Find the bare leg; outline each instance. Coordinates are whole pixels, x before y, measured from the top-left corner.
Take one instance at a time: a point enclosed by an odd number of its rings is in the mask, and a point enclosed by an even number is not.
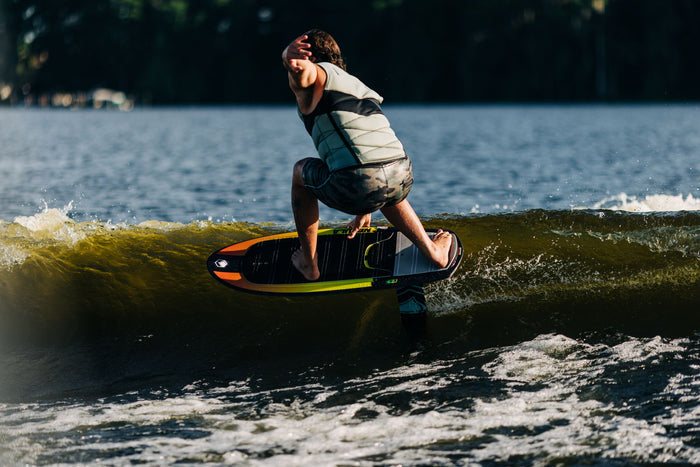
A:
[[[440,267],[446,267],[449,261],[449,253],[453,236],[447,232],[440,231],[431,239],[424,229],[420,220],[406,199],[396,205],[382,208],[381,211],[388,221],[408,237],[421,253]]]
[[[296,269],[300,271],[307,280],[315,280],[319,278],[320,274],[317,261],[317,237],[319,222],[318,200],[304,185],[302,174],[304,160],[296,163],[294,167],[291,196],[293,213],[301,247],[292,255],[292,262]]]

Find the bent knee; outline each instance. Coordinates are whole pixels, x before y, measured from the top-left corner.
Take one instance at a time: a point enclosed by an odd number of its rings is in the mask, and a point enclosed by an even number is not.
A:
[[[297,183],[303,184],[303,173],[304,167],[307,161],[314,158],[306,158],[298,161],[294,164],[293,169],[293,181]]]
[[[305,158],[298,161],[294,164],[293,169],[293,175],[296,177],[298,174],[300,177],[303,172],[304,165],[305,165],[309,158]]]

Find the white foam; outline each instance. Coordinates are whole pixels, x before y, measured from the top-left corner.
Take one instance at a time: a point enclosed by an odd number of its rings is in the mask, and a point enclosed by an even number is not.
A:
[[[71,246],[86,238],[88,232],[68,217],[68,213],[72,208],[72,203],[60,209],[44,207],[43,211],[31,216],[18,216],[11,222],[0,221],[0,268],[8,270],[15,266],[23,263],[30,255],[30,250],[38,244],[53,243],[65,244]]]
[[[639,198],[622,193],[606,198],[599,202],[593,205],[593,209],[603,209],[619,211],[636,212],[665,212],[688,211],[695,211],[700,210],[700,198],[694,198],[692,194],[688,194],[685,198],[682,194],[676,195],[669,195],[663,194],[647,195],[643,198]]]
[[[25,261],[28,255],[23,249],[16,245],[10,244],[2,244],[0,247],[0,269],[11,269],[13,266],[21,264]]]
[[[184,227],[185,224],[163,221],[151,220],[140,222],[137,227],[147,228],[148,229],[165,231],[170,230],[176,230]]]
[[[86,234],[76,227],[75,222],[68,216],[68,212],[72,209],[72,203],[70,203],[62,209],[45,207],[43,211],[31,216],[19,216],[14,219],[14,223],[25,228],[29,235],[34,240],[53,240],[73,245],[86,237]]]
[[[15,454],[8,454],[5,460],[32,463],[67,452],[123,452],[119,459],[105,458],[106,462],[169,464],[180,461],[258,465],[327,465],[372,463],[372,459],[383,464],[451,464],[457,455],[466,463],[507,462],[519,456],[552,462],[569,456],[635,460],[642,462],[700,462],[700,450],[667,433],[667,427],[692,425],[697,419],[699,409],[677,406],[650,419],[639,419],[634,412],[588,395],[589,387],[598,383],[602,369],[628,361],[640,370],[663,354],[668,358],[689,344],[689,340],[642,339],[611,346],[601,344],[591,345],[552,333],[507,348],[482,352],[489,361],[471,371],[471,357],[407,365],[344,381],[340,386],[313,385],[257,391],[244,381],[238,381],[225,388],[210,388],[195,381],[173,396],[164,391],[132,402],[103,400],[97,403],[27,404],[0,407],[5,424],[2,428]],[[492,384],[505,383],[500,392],[471,395],[460,385],[479,382],[481,369]],[[691,396],[697,378],[681,373],[668,382],[671,393]],[[404,400],[403,394],[413,410],[396,410],[390,400]],[[436,401],[429,394],[445,389],[452,397]],[[124,395],[125,400],[138,399],[138,393]],[[122,429],[126,436],[109,436],[118,433]]]

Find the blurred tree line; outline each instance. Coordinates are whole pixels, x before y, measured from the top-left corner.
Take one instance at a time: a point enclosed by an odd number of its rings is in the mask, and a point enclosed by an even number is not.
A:
[[[351,71],[392,101],[554,101],[623,100],[691,100],[700,98],[700,62],[695,55],[700,45],[700,29],[695,24],[700,17],[700,0],[309,0],[0,0],[0,100],[22,101],[23,96],[47,93],[85,91],[99,87],[119,89],[137,97],[137,102],[153,103],[292,102],[279,56],[284,46],[305,30],[315,26],[330,31],[339,42]]]

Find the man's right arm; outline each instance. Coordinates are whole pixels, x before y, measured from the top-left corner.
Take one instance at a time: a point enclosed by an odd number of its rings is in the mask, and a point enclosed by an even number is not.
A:
[[[303,41],[307,39],[307,35],[302,35],[293,41],[283,50],[282,57],[283,64],[288,72],[290,82],[290,86],[293,90],[308,88],[314,84],[316,77],[316,68],[312,60],[312,55],[310,50],[310,44]]]
[[[283,64],[288,72],[289,86],[296,96],[298,105],[300,110],[303,114],[307,114],[313,111],[318,100],[313,97],[320,97],[318,90],[322,91],[323,86],[325,83],[325,75],[320,77],[320,69],[315,64],[310,49],[310,44],[303,41],[308,38],[305,34],[293,40],[282,52],[282,58]]]

